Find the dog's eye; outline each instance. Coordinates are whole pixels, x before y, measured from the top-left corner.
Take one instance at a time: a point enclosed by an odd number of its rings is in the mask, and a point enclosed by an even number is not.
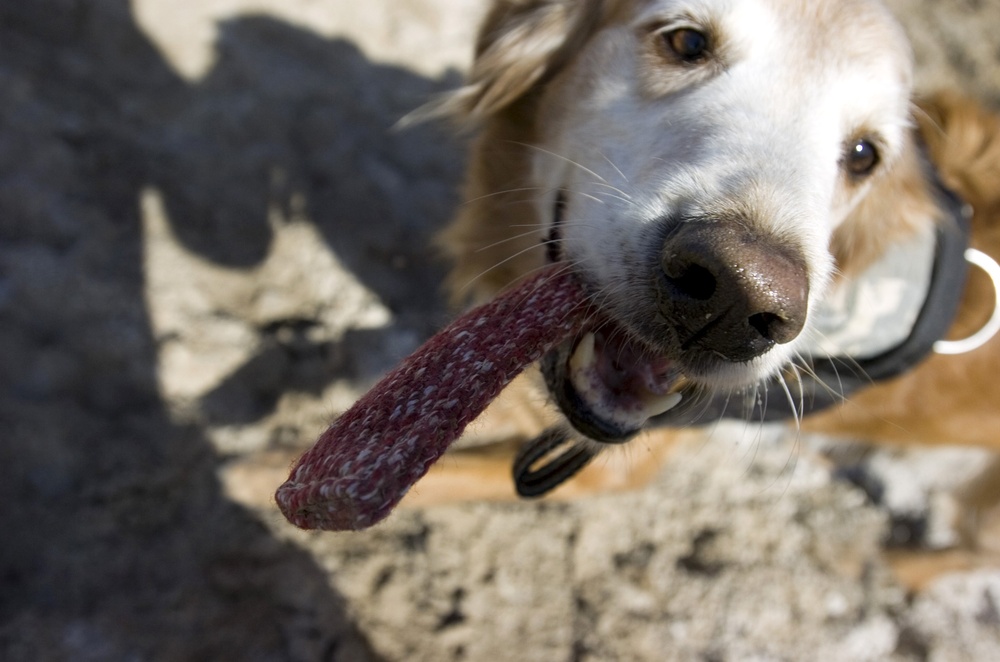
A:
[[[864,177],[871,173],[879,163],[879,157],[878,150],[872,142],[866,139],[859,139],[848,147],[845,157],[845,164],[846,168],[851,175],[858,177]]]
[[[680,28],[663,33],[663,37],[670,50],[685,62],[697,62],[702,60],[707,56],[709,44],[707,36],[701,32],[691,28]]]

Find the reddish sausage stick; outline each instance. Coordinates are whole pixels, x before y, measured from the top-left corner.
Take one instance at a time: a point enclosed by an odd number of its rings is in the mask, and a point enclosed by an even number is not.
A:
[[[410,488],[517,374],[563,340],[582,331],[589,321],[584,290],[564,266],[552,266],[507,291],[489,303],[466,313],[432,338],[381,381],[329,427],[312,448],[301,457],[287,481],[275,493],[278,506],[291,523],[306,529],[346,530],[366,528],[385,518]]]

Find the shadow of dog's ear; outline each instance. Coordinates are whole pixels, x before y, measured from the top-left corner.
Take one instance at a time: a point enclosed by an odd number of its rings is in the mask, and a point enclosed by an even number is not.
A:
[[[559,71],[594,31],[600,23],[605,4],[604,0],[496,0],[479,30],[472,68],[463,87],[418,111],[408,121],[439,117],[450,117],[463,121],[476,122],[505,109]]]

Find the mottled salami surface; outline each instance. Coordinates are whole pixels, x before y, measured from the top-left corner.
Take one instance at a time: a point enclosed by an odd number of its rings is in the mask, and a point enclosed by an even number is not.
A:
[[[299,459],[289,478],[275,493],[279,508],[293,524],[307,529],[348,530],[365,528],[383,519],[405,494],[513,378],[552,347],[583,329],[588,321],[586,298],[580,285],[569,272],[557,266],[546,269],[483,306],[470,311],[437,334],[389,374],[325,431],[313,447]]]

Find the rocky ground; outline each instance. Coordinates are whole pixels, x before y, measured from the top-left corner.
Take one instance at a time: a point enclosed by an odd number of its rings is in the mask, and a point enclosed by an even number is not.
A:
[[[648,490],[566,503],[482,503],[404,510],[373,531],[352,535],[306,534],[283,523],[269,500],[290,455],[309,444],[329,419],[448,318],[437,288],[444,267],[426,254],[427,241],[456,205],[465,141],[431,125],[394,132],[399,117],[460,81],[480,3],[457,0],[132,0],[0,0],[0,539],[0,660],[736,660],[821,659],[1000,660],[1000,571],[955,572],[911,595],[891,575],[880,551],[896,520],[850,484],[836,479],[802,439],[770,429],[743,442],[742,428],[720,427],[705,443],[685,450]],[[892,0],[916,44],[922,89],[955,86],[1000,109],[1000,16],[991,2]],[[924,508],[946,477],[925,471],[982,459],[971,449],[907,460],[884,471],[916,478]]]

